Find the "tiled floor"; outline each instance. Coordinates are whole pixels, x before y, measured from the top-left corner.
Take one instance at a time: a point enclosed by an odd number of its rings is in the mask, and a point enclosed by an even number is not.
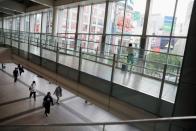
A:
[[[51,107],[51,112],[48,118],[44,114],[44,110],[42,107],[42,101],[45,94],[49,91],[53,93],[55,88],[57,85],[49,83],[50,82],[27,70],[19,78],[15,84],[12,76],[12,72],[16,65],[14,64],[6,64],[4,71],[0,71],[0,124],[38,124],[61,123],[75,123],[79,122],[83,123],[92,122],[115,121],[121,120],[115,116],[111,113],[93,104],[88,104],[84,103],[84,99],[81,98],[64,89],[63,90],[63,95],[60,105],[55,104],[55,105]],[[136,127],[129,125],[118,125],[114,126],[106,126],[106,131],[140,131]],[[60,130],[72,130],[85,131],[102,130],[102,126],[89,127],[54,127]],[[28,98],[29,96],[28,84],[29,86],[34,79],[37,83],[37,87],[36,87],[38,94],[36,101]],[[53,129],[52,127],[47,129],[47,127],[36,127],[40,129],[39,130],[43,129],[49,131]],[[27,128],[26,130],[35,130],[36,126],[31,128]],[[53,99],[56,96],[52,95]],[[25,126],[23,129],[25,130]]]

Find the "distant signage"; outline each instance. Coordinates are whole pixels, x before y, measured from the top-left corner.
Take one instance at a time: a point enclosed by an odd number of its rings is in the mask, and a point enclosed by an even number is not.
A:
[[[173,17],[171,16],[164,16],[164,21],[163,30],[166,32],[171,32],[172,25],[173,19]],[[175,21],[174,24],[175,26]]]

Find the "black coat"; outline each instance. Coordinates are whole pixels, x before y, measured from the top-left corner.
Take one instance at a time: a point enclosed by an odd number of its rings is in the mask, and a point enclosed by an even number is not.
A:
[[[52,103],[53,106],[53,100],[51,96],[50,95],[46,95],[44,98],[43,103],[44,108],[45,106],[45,113],[50,113],[50,104]]]
[[[17,77],[18,75],[18,70],[16,68],[13,72],[14,77]]]

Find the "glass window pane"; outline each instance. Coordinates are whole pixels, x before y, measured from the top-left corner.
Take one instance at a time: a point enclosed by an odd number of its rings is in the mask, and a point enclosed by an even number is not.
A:
[[[172,25],[173,17],[175,2],[177,0],[152,0],[150,6],[150,10],[148,22],[147,34],[150,35],[160,35],[169,36],[170,34]]]
[[[75,33],[76,31],[77,16],[77,8],[72,8],[68,10],[68,22],[67,29],[67,33]]]
[[[121,36],[117,35],[107,35],[106,37],[105,52],[109,54],[115,54],[113,53],[117,54],[118,50],[118,46],[120,45],[121,40]]]
[[[28,15],[26,16],[25,17],[25,27],[24,31],[30,32],[29,31],[29,15]]]
[[[30,15],[30,32],[34,32],[35,21],[36,17],[35,14],[31,14],[33,15]]]
[[[117,1],[111,2],[109,3],[108,12],[107,26],[106,30],[107,34],[109,34],[122,33],[122,29],[124,16],[125,2],[125,0],[120,0],[122,1]]]
[[[41,31],[41,14],[37,14],[36,17],[35,25],[34,32],[40,33]]]
[[[104,24],[105,8],[105,3],[101,4],[97,4],[93,5],[92,10],[91,24],[90,29],[90,33],[103,33]]]
[[[25,17],[23,15],[20,19],[20,31],[24,31],[24,30],[25,24],[24,26],[25,22]]]
[[[145,12],[146,0],[128,0],[127,3],[126,11],[125,13],[124,26],[123,33],[126,34],[142,34],[143,25],[144,17]]]
[[[89,33],[90,18],[91,10],[91,6],[90,5],[88,6],[84,6],[80,8],[79,24],[79,27],[78,32],[81,33]]]
[[[43,16],[42,23],[42,33],[46,33],[46,29],[47,21],[47,12],[44,12],[42,18]]]
[[[171,42],[170,47],[169,53],[172,54],[183,56],[184,55],[184,51],[186,43],[186,39],[184,38],[172,38]]]
[[[59,10],[58,15],[58,33],[65,33],[66,31],[66,30],[67,26],[66,28],[67,24],[66,25],[67,21],[67,9],[62,9],[64,10]]]
[[[191,14],[192,9],[193,5],[193,0],[186,0],[186,2],[183,0],[178,0],[176,15],[175,21],[175,25],[173,31],[173,35],[178,36],[187,36],[188,30]]]
[[[47,14],[47,25],[46,32],[48,33],[52,33],[52,20],[53,16],[52,11],[49,11]]]
[[[156,52],[162,52],[167,53],[168,48],[169,44],[169,38],[161,37],[147,37],[146,44],[147,50],[150,50]]]

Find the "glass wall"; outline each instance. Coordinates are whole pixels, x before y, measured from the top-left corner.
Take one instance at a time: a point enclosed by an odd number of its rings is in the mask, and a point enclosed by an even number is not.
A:
[[[113,54],[118,54],[117,62],[118,60],[117,68],[121,68],[123,63],[127,65],[127,55],[128,53],[127,48],[130,43],[132,43],[134,58],[133,67],[130,71],[134,71],[143,75],[159,79],[162,79],[164,66],[167,63],[166,80],[174,83],[178,82],[186,41],[191,13],[191,9],[193,5],[193,0],[187,0],[186,2],[182,0],[110,0],[109,2],[89,3],[87,4],[83,3],[78,6],[74,6],[58,7],[57,14],[57,37],[52,37],[49,33],[52,33],[52,10],[46,10],[18,16],[4,18],[4,29],[20,30],[21,31],[20,37],[24,39],[27,38],[27,34],[21,32],[32,32],[29,37],[30,49],[31,53],[40,56],[40,44],[42,43],[46,53],[42,55],[46,58],[49,54],[48,50],[56,51],[57,42],[58,42],[60,55],[61,58],[65,57],[65,54],[73,54],[74,50],[78,51],[79,47],[82,47],[82,51],[86,53],[90,53],[89,57],[97,55],[98,57],[100,52],[104,52],[104,55],[111,59],[104,62],[111,65],[111,60]],[[10,38],[12,32],[6,30],[6,38]],[[138,72],[135,67],[142,68],[142,71]],[[40,33],[47,33],[42,35],[42,41],[40,41]],[[28,49],[27,44],[24,48],[26,52]],[[6,39],[6,43],[9,44],[9,39]],[[50,60],[55,61],[56,56],[55,57]],[[22,50],[23,46],[20,46]]]
[[[140,46],[140,38],[138,37],[131,37],[131,35],[142,35],[144,19],[145,10],[146,4],[146,0],[139,0],[141,1],[133,0],[121,0],[117,1],[109,2],[108,15],[106,30],[106,34],[108,34],[106,37],[106,45],[107,45],[105,49],[106,52],[115,53],[123,53],[121,48],[126,47],[127,47],[129,43],[133,43],[133,47],[135,48],[139,48]],[[109,35],[111,34],[116,34],[114,35]],[[118,50],[116,49],[117,47],[118,49]]]

